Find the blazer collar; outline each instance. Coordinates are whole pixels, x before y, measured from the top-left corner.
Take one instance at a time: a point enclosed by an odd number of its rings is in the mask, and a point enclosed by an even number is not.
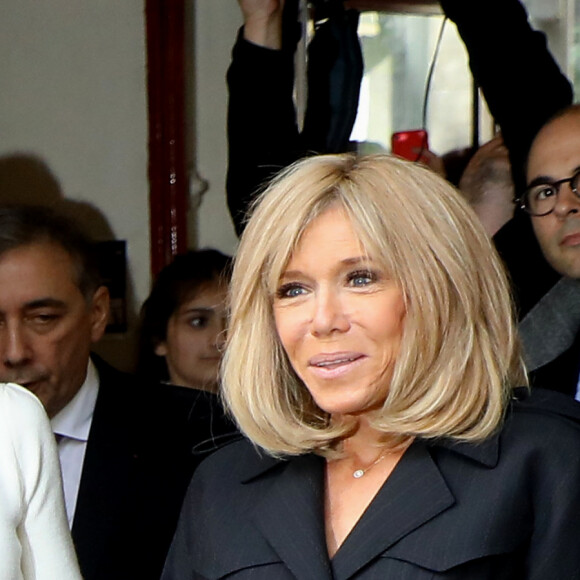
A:
[[[269,543],[283,560],[296,578],[300,580],[331,580],[332,576],[326,545],[324,523],[324,459],[313,454],[295,457],[285,465],[281,465],[278,459],[263,460],[261,473],[264,477],[277,463],[282,469],[274,483],[259,500],[253,514],[253,520]],[[251,485],[252,479],[248,479],[247,484]]]
[[[447,440],[437,440],[427,443],[431,447],[442,447],[482,464],[487,467],[494,467],[498,464],[500,451],[499,448],[499,442],[500,434],[497,432],[490,437],[480,442],[466,442]]]
[[[124,375],[106,366],[101,367],[100,361],[96,361],[100,384],[83,464],[76,508],[71,531],[79,559],[80,567],[85,570],[97,569],[99,561],[103,558],[110,546],[111,538],[118,530],[120,514],[125,513],[127,500],[131,495],[134,482],[134,472],[140,450],[135,441],[135,434],[132,399],[128,397]]]
[[[455,500],[424,442],[419,440],[414,442],[405,453],[392,473],[375,497],[370,507],[362,516],[333,559],[333,569],[336,580],[349,578],[401,539],[454,504]]]
[[[448,439],[437,439],[430,441],[425,441],[424,444],[430,447],[442,447],[471,459],[488,467],[493,467],[497,465],[499,458],[499,431],[485,440],[480,442],[467,442],[455,441]],[[256,453],[252,455],[252,460],[246,462],[242,469],[240,476],[241,483],[249,483],[250,481],[263,475],[274,468],[282,466],[294,458],[290,457],[274,457],[268,454],[262,449],[255,447]],[[323,465],[324,461],[320,459]]]
[[[428,442],[417,440],[412,444],[348,537],[330,563],[327,552],[324,525],[324,459],[311,454],[284,460],[273,458],[259,451],[244,466],[240,479],[246,486],[264,477],[273,477],[273,483],[259,499],[253,512],[253,521],[298,580],[324,580],[334,578],[338,580],[349,578],[396,542],[454,504],[455,499],[432,457],[433,448],[444,448],[489,467],[497,464],[499,453],[499,434],[479,444],[440,441]]]
[[[248,483],[264,474],[272,469],[285,465],[292,458],[287,456],[283,457],[275,457],[270,455],[258,446],[253,445],[255,453],[251,454],[240,468],[240,473],[239,478],[241,483]],[[248,444],[252,444],[248,439]]]

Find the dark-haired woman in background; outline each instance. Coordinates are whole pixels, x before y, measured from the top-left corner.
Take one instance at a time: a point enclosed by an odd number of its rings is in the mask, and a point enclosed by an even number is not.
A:
[[[225,299],[229,277],[230,257],[213,248],[185,253],[176,257],[172,263],[163,269],[155,281],[150,295],[142,306],[141,317],[142,321],[138,373],[148,379],[163,381],[182,386],[216,392],[218,388],[217,377],[225,331]]]

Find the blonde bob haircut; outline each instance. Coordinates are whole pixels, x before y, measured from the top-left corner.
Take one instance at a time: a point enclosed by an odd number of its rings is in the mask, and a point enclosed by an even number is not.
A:
[[[254,443],[274,455],[294,455],[313,451],[327,456],[338,452],[340,441],[352,432],[352,424],[331,418],[317,406],[291,366],[278,337],[273,316],[273,301],[281,276],[306,227],[330,207],[341,207],[348,215],[366,253],[385,267],[404,294],[406,314],[400,349],[384,405],[368,414],[373,426],[385,434],[386,444],[400,444],[412,436],[472,441],[488,438],[501,424],[512,387],[527,384],[514,319],[508,283],[501,262],[474,213],[453,187],[426,167],[385,155],[358,156],[348,154],[317,156],[301,160],[283,171],[259,197],[245,229],[235,263],[230,294],[230,324],[223,366],[223,397],[239,427]]]

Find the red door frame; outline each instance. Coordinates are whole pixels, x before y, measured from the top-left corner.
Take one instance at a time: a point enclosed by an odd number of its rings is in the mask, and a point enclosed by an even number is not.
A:
[[[187,249],[187,238],[188,180],[186,168],[185,77],[185,0],[145,0],[146,18],[147,72],[149,139],[149,195],[151,256],[151,272],[153,277],[178,254]]]

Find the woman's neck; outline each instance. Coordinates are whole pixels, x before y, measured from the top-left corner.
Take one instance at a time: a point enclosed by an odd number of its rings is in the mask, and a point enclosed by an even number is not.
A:
[[[376,459],[377,455],[384,451],[385,447],[389,447],[389,438],[383,433],[377,430],[369,424],[368,420],[363,417],[358,420],[356,431],[342,442],[342,449],[344,457],[349,457],[355,460],[359,459],[361,463],[365,464]]]

